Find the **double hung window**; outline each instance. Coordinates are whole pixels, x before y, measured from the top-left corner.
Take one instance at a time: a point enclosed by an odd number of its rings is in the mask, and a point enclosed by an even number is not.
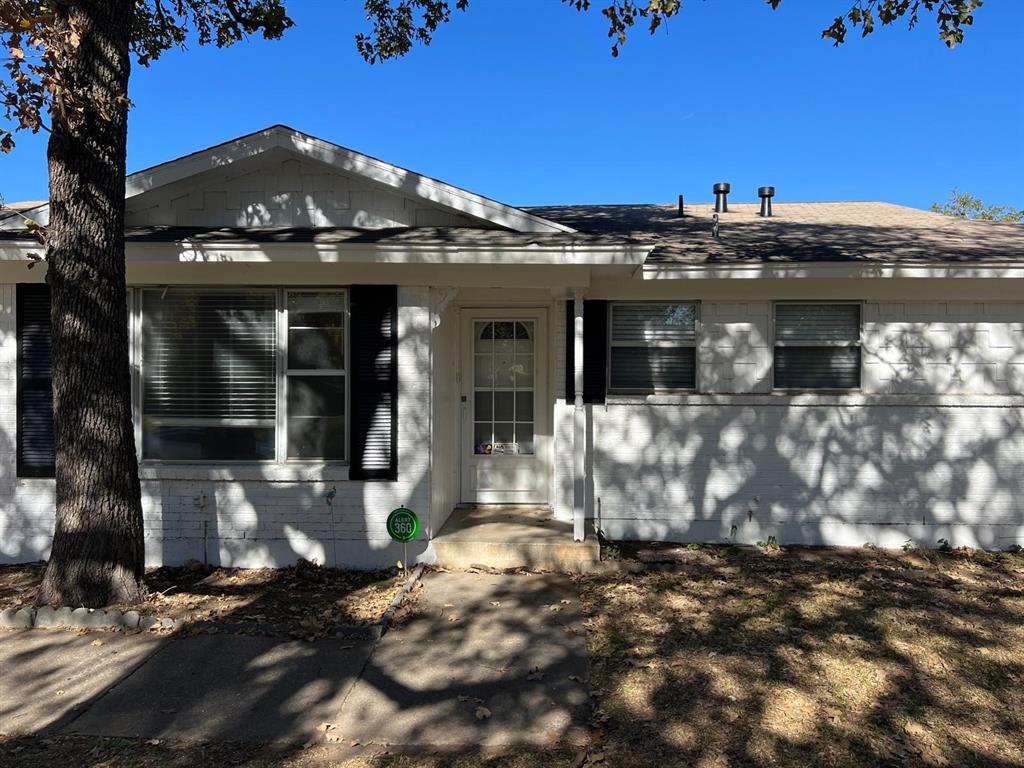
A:
[[[637,393],[652,393],[662,391],[691,390],[696,388],[696,355],[697,305],[693,303],[611,303],[610,330],[609,389],[614,392]]]
[[[860,388],[861,350],[861,306],[855,303],[780,303],[775,305],[774,384],[775,389],[808,389],[841,390]]]

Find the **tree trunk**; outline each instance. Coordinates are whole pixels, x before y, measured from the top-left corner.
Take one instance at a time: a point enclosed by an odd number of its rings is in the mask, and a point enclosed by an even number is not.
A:
[[[125,173],[132,0],[67,0],[55,4],[56,23],[76,31],[80,39],[79,54],[59,64],[71,86],[86,96],[90,106],[82,116],[69,118],[55,106],[49,144],[50,220],[47,233],[47,279],[51,287],[56,495],[56,521],[52,550],[38,598],[40,604],[95,607],[134,602],[143,597],[144,546],[140,488],[131,407],[124,239]]]

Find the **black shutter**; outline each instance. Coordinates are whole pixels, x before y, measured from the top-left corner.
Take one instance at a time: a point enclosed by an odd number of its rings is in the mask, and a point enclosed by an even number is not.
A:
[[[585,404],[604,404],[607,385],[607,359],[608,341],[607,334],[608,302],[603,300],[584,300],[584,377],[583,398]],[[566,355],[565,386],[566,402],[570,404],[575,400],[574,383],[575,351],[574,330],[575,319],[573,301],[566,301]]]
[[[49,286],[45,284],[18,284],[16,296],[17,370],[16,410],[17,414],[17,476],[22,477],[53,477],[55,450],[53,423],[52,378],[52,357]]]
[[[351,368],[349,421],[351,457],[350,476],[352,480],[396,480],[398,471],[397,442],[398,371],[397,364],[397,286],[352,286],[350,293],[350,344]]]

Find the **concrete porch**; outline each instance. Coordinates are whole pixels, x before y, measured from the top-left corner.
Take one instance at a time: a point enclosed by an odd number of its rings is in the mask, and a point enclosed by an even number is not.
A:
[[[574,542],[572,523],[555,520],[550,506],[488,505],[457,507],[433,541],[438,565],[455,569],[478,565],[501,569],[518,568],[570,572],[585,572],[600,561],[600,549],[596,536],[589,532],[584,542]]]

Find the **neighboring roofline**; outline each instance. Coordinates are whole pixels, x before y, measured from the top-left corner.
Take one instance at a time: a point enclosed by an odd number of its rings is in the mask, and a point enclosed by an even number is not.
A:
[[[130,174],[126,180],[126,197],[130,198],[148,191],[233,162],[260,154],[274,148],[283,148],[365,178],[413,197],[419,197],[462,214],[519,232],[550,232],[573,233],[574,229],[480,195],[313,136],[284,125],[279,124]]]

